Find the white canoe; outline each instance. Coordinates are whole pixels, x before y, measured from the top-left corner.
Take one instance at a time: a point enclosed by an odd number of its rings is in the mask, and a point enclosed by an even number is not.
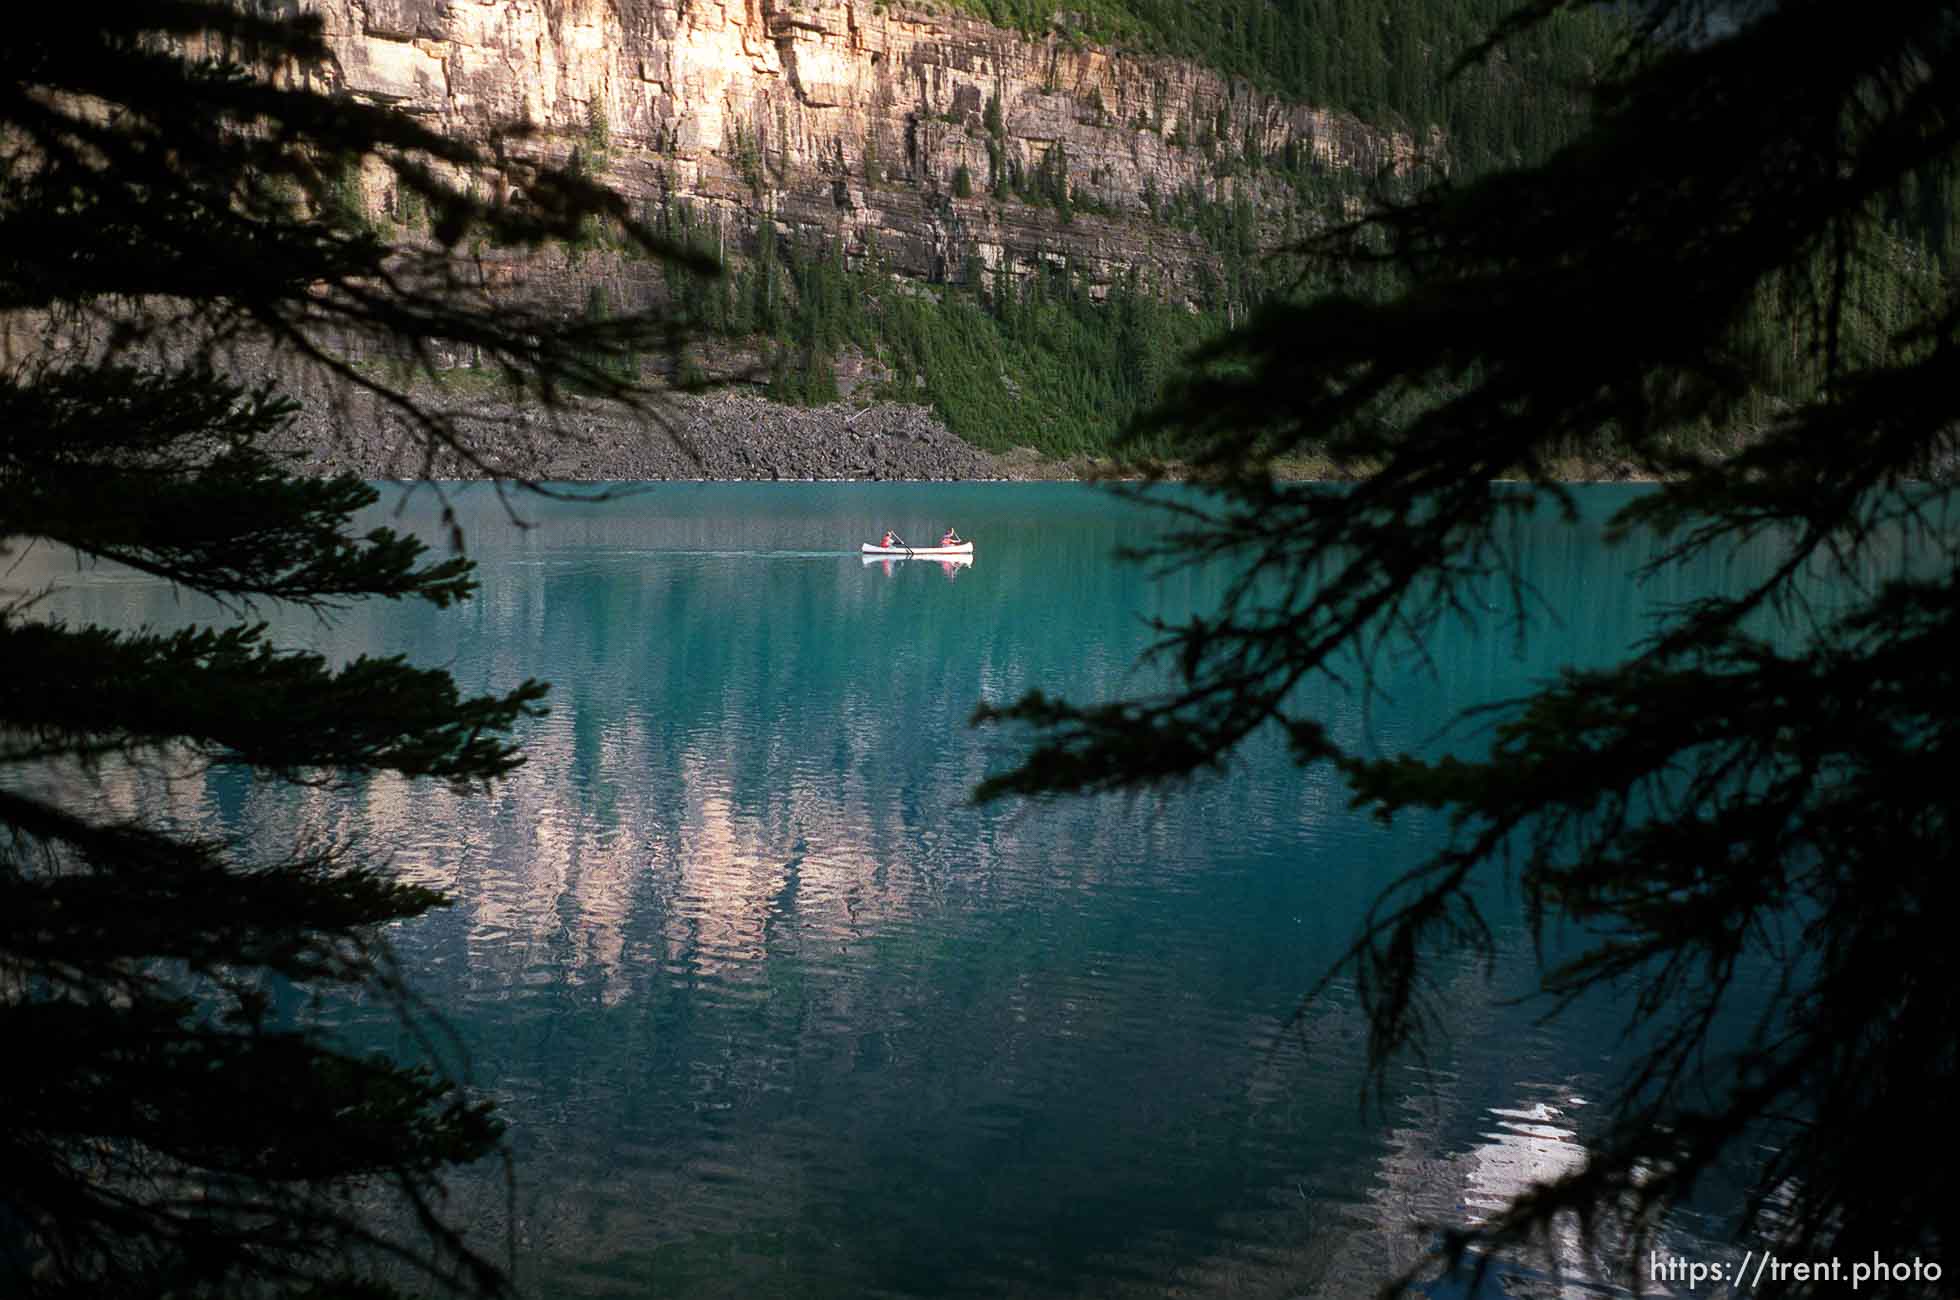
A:
[[[969,541],[950,546],[889,547],[868,543],[862,544],[861,550],[864,555],[881,556],[934,558],[969,557],[974,553],[973,543]]]

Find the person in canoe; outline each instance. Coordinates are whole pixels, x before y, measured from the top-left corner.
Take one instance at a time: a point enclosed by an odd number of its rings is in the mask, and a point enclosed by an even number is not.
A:
[[[959,544],[961,540],[952,526],[948,526],[940,542],[940,546],[947,547]]]
[[[881,539],[880,545],[888,548],[896,545],[896,538],[894,532],[888,529],[884,533]]]

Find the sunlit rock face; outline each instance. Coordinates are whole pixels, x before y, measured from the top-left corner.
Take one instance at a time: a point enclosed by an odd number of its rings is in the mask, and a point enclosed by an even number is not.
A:
[[[1220,160],[1254,147],[1268,157],[1292,148],[1330,168],[1406,167],[1416,156],[1415,140],[1369,129],[1353,118],[1255,93],[1196,66],[1052,40],[1031,41],[976,21],[865,0],[303,0],[323,17],[335,59],[327,77],[344,89],[471,134],[517,120],[540,127],[533,148],[554,158],[607,137],[601,160],[611,180],[639,198],[686,197],[700,210],[753,218],[770,213],[794,237],[841,243],[853,256],[875,252],[901,275],[947,279],[1006,260],[1018,271],[1066,259],[1100,282],[1137,267],[1175,294],[1205,253],[1194,237],[1149,220],[1149,200],[1194,188],[1208,201],[1253,200],[1276,235],[1289,191],[1271,173],[1228,175]],[[1076,196],[1073,214],[990,193],[991,177],[1015,166],[1026,176],[1062,173],[1055,150],[1065,151],[1067,185]]]

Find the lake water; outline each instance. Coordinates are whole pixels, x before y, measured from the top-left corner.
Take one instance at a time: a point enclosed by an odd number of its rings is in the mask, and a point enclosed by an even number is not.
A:
[[[1161,516],[1078,485],[666,485],[601,506],[519,501],[520,529],[488,489],[464,490],[458,504],[484,590],[459,612],[375,604],[331,623],[274,613],[283,640],[340,656],[405,653],[480,692],[552,680],[551,713],[521,731],[529,762],[486,797],[380,779],[352,792],[274,790],[222,773],[110,795],[277,843],[308,835],[358,841],[457,901],[394,935],[413,981],[454,1024],[473,1081],[510,1120],[523,1281],[539,1295],[1366,1295],[1433,1240],[1417,1222],[1464,1223],[1575,1159],[1622,1054],[1616,1009],[1596,999],[1553,1028],[1508,999],[1532,989],[1536,970],[1513,901],[1491,894],[1503,944],[1495,967],[1445,960],[1437,993],[1451,1034],[1362,1109],[1364,1026],[1346,991],[1300,1004],[1385,881],[1437,843],[1436,820],[1380,828],[1354,815],[1327,772],[1294,770],[1275,737],[1257,738],[1224,775],[1173,795],[971,807],[974,783],[1014,762],[1025,737],[967,723],[975,704],[1039,689],[1084,701],[1143,686],[1144,618],[1208,608],[1226,574],[1184,574],[1161,584],[1111,551],[1155,536]],[[1738,569],[1685,572],[1637,589],[1640,546],[1605,547],[1599,524],[1631,489],[1593,488],[1576,527],[1543,516],[1519,529],[1520,552],[1547,610],[1521,645],[1506,626],[1445,629],[1370,708],[1326,687],[1314,698],[1340,739],[1386,752],[1471,743],[1436,734],[1459,708],[1521,693],[1565,662],[1608,662],[1643,634],[1648,609],[1738,578]],[[58,569],[57,612],[117,624],[183,622],[203,610],[148,579]],[[978,544],[975,564],[863,563],[854,548],[888,526],[921,541],[951,523]],[[463,1176],[456,1207],[496,1242],[506,1201],[499,1176]],[[410,1055],[381,1008],[336,1006],[323,1013],[352,1035]],[[402,518],[436,533],[426,488]],[[1591,1262],[1571,1243],[1572,1282],[1590,1293]]]

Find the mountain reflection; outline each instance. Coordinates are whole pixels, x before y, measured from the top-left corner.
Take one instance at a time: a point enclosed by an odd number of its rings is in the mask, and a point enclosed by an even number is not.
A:
[[[1341,950],[1380,885],[1435,844],[1440,825],[1414,817],[1387,832],[1353,816],[1328,772],[1293,769],[1275,735],[1254,742],[1227,775],[1174,796],[973,808],[967,791],[1018,756],[1021,737],[966,725],[974,704],[1038,690],[1085,701],[1148,687],[1146,618],[1180,619],[1216,600],[1228,575],[1209,569],[1158,581],[1110,552],[1151,538],[1161,518],[1073,486],[680,485],[602,507],[536,506],[538,528],[511,528],[488,493],[463,501],[484,590],[460,611],[359,608],[329,626],[294,617],[274,632],[337,658],[400,653],[449,668],[467,693],[551,679],[551,713],[522,732],[527,763],[485,797],[381,778],[352,789],[268,790],[218,769],[173,784],[110,772],[103,796],[220,828],[270,847],[323,838],[383,852],[402,876],[457,900],[395,935],[415,984],[455,1025],[476,1084],[503,1102],[518,1157],[526,1283],[542,1294],[1161,1293],[1259,1277],[1360,1296],[1424,1246],[1411,1221],[1473,1217],[1582,1149],[1564,1119],[1580,1066],[1613,1051],[1614,1017],[1558,1041],[1534,1035],[1529,1010],[1495,1003],[1481,964],[1455,972],[1440,993],[1456,1033],[1437,1069],[1398,1073],[1386,1133],[1358,1112],[1365,1029],[1348,999],[1328,997],[1294,1022],[1300,993]],[[1545,522],[1519,539],[1553,630],[1522,647],[1499,625],[1453,631],[1393,671],[1389,699],[1367,709],[1328,687],[1308,699],[1341,740],[1379,751],[1475,743],[1437,730],[1460,707],[1518,693],[1559,663],[1617,656],[1642,632],[1642,601],[1689,595],[1705,574],[1633,599],[1639,552]],[[204,612],[154,582],[49,572],[64,583],[49,610],[119,625],[180,623]],[[864,563],[856,545],[889,525],[922,533],[953,520],[983,553],[972,566]],[[319,1011],[347,1035],[402,1054],[418,1050],[380,1009],[354,1004]],[[1507,937],[1494,992],[1528,992],[1531,948],[1520,931]],[[458,1188],[488,1230],[503,1222],[503,1188],[489,1173]]]

